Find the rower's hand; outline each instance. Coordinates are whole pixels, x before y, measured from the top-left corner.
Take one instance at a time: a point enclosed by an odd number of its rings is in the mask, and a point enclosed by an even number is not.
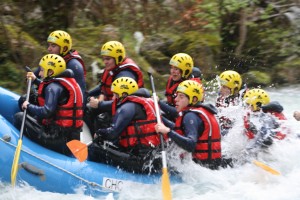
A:
[[[166,134],[170,132],[172,130],[168,127],[167,127],[162,123],[158,123],[155,125],[155,129],[157,133],[159,133]]]
[[[27,72],[26,77],[28,80],[30,77],[33,82],[36,78],[35,74],[32,72]]]
[[[27,108],[30,103],[28,101],[24,101],[22,105],[22,110],[28,109]]]
[[[157,102],[159,102],[159,98],[157,94],[156,96]],[[154,102],[154,96],[151,96],[151,97]]]
[[[99,100],[98,99],[94,97],[90,97],[89,103],[90,107],[94,108],[98,108]]]

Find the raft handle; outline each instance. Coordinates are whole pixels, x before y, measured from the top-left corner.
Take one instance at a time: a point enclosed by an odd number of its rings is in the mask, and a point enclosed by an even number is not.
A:
[[[28,172],[38,176],[44,176],[45,174],[43,170],[39,169],[32,165],[28,163],[24,162],[19,165],[26,170]]]

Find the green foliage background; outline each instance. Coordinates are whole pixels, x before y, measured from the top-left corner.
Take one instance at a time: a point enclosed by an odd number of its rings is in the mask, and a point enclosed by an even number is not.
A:
[[[39,59],[46,53],[46,39],[50,32],[59,29],[68,31],[73,39],[74,48],[80,52],[84,59],[88,70],[87,82],[89,89],[97,84],[92,78],[92,70],[89,66],[95,61],[102,65],[99,53],[101,45],[109,40],[119,40],[125,45],[128,56],[133,58],[144,71],[147,83],[146,71],[150,70],[154,71],[158,87],[162,89],[166,85],[164,75],[168,73],[168,62],[172,55],[179,52],[189,53],[193,58],[196,66],[200,67],[205,81],[212,79],[224,70],[231,69],[235,70],[242,74],[245,82],[252,86],[268,86],[274,84],[292,84],[300,82],[299,55],[300,35],[299,37],[300,24],[299,1],[293,0],[176,0],[120,0],[90,1],[68,0],[62,1],[54,0],[50,1],[40,0],[5,0],[0,3],[1,21],[0,28],[0,86],[5,87],[17,92],[25,92],[25,73],[24,66],[37,67]],[[142,32],[145,38],[140,48],[140,52],[135,52],[136,42],[133,33],[137,31]]]

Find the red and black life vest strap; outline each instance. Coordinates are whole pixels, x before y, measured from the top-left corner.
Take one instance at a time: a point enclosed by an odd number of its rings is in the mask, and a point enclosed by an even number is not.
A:
[[[77,116],[76,112],[79,110],[82,110],[82,107],[78,107],[77,108],[76,103],[74,103],[74,107],[72,108],[70,108],[58,107],[57,110],[73,110],[73,114],[72,117],[62,116],[56,116],[56,119],[63,119],[72,120],[72,126],[70,127],[75,127],[76,129],[76,121],[79,120],[83,120],[83,117],[75,117]]]

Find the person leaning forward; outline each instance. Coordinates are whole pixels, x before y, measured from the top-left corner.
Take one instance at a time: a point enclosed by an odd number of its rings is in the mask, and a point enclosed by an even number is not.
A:
[[[155,128],[157,133],[161,133],[167,135],[173,142],[186,151],[192,153],[193,161],[205,167],[212,169],[218,169],[218,167],[222,165],[221,136],[218,121],[215,115],[217,112],[216,108],[210,104],[202,104],[201,101],[203,97],[203,86],[198,82],[191,80],[186,80],[179,84],[176,91],[175,106],[178,113],[178,118],[176,118],[175,124],[163,118],[163,123],[156,124]]]
[[[22,105],[22,110],[27,109],[28,114],[25,125],[24,134],[32,140],[50,149],[68,155],[72,154],[66,146],[67,142],[73,139],[79,140],[83,124],[83,96],[80,87],[73,77],[74,75],[73,71],[69,69],[66,69],[66,64],[63,58],[55,54],[47,54],[39,62],[40,67],[39,76],[44,80],[37,79],[34,73],[30,72],[27,73],[27,78],[31,77],[38,85],[38,97],[36,105],[25,100]],[[23,112],[15,113],[14,122],[15,126],[20,129],[22,122]]]
[[[123,44],[117,41],[109,41],[104,44],[101,48],[101,57],[105,66],[105,68],[100,81],[100,85],[89,91],[89,103],[85,112],[85,121],[92,132],[100,128],[99,124],[107,124],[101,128],[108,126],[111,122],[111,112],[107,112],[107,110],[100,109],[99,103],[112,100],[113,94],[111,88],[112,82],[121,77],[129,77],[135,80],[139,88],[144,87],[143,74],[141,70],[134,61],[126,56],[126,52]]]
[[[61,30],[55,30],[49,34],[47,40],[48,46],[47,50],[49,54],[55,54],[60,56],[65,60],[66,64],[66,68],[72,70],[74,75],[73,76],[73,77],[79,85],[81,89],[83,95],[84,101],[85,103],[87,97],[86,92],[86,71],[84,61],[76,50],[72,49],[72,39],[70,35],[66,32]],[[21,107],[26,98],[26,96],[22,95],[19,100],[19,106]],[[39,66],[34,72],[35,76],[39,79],[41,78],[39,75],[40,70]],[[30,98],[34,99],[36,95],[37,95],[35,90],[32,90],[31,93]],[[34,81],[33,83],[36,85],[39,84]]]
[[[112,142],[115,145],[119,147],[118,150],[128,154],[132,157],[138,157],[139,162],[144,162],[148,156],[157,150],[160,144],[160,140],[159,136],[155,131],[156,117],[154,103],[148,90],[144,88],[140,88],[134,79],[127,77],[122,77],[117,79],[112,83],[111,90],[113,94],[112,112],[113,118],[111,127],[97,129],[95,133],[95,138],[100,138],[100,141],[104,140]],[[141,172],[144,168],[142,163],[138,166],[124,166],[125,160],[124,163],[118,163],[121,168],[129,170],[137,172]],[[91,147],[89,153],[91,159],[106,161],[100,151],[98,155],[94,152],[95,148]]]
[[[159,105],[161,109],[164,113],[164,116],[170,120],[175,121],[175,120],[177,116],[177,112],[174,106],[175,106],[176,89],[181,82],[185,80],[195,80],[201,83],[201,81],[200,77],[201,73],[199,69],[198,68],[198,72],[194,66],[193,58],[189,55],[185,53],[178,53],[174,55],[173,55],[169,62],[170,66],[170,75],[167,82],[166,87],[165,93],[166,101],[159,100]],[[197,77],[193,76],[197,74]],[[195,74],[192,73],[195,72]]]

